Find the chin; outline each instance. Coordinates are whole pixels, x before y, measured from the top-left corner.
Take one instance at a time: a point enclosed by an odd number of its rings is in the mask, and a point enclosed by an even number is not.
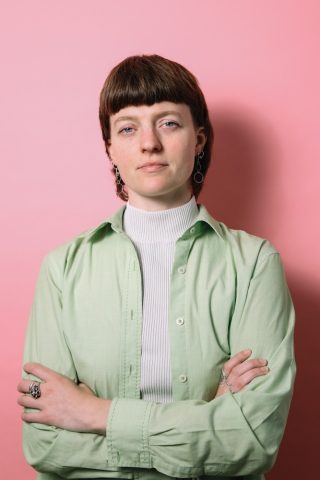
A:
[[[148,188],[140,189],[140,191],[136,190],[135,189],[136,194],[143,196],[149,197],[158,196],[162,196],[168,194],[170,195],[171,191],[171,188],[167,186],[149,186]]]

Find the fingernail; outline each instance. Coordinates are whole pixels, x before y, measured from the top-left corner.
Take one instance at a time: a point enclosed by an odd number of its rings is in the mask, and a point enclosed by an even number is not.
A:
[[[264,367],[262,368],[263,372],[267,373],[268,371],[269,373],[269,368],[268,367]]]
[[[251,349],[247,349],[243,351],[244,354],[248,354],[251,353]]]

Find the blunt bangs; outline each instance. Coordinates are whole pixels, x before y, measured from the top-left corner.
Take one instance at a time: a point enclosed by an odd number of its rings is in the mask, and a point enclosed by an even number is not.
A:
[[[203,124],[204,119],[203,113],[199,107],[202,103],[199,98],[198,88],[198,83],[195,77],[182,66],[172,61],[165,60],[157,55],[143,56],[134,56],[124,60],[111,71],[104,87],[104,110],[111,116],[127,106],[152,105],[157,102],[168,101],[176,103],[185,103],[190,107],[194,122],[199,126]],[[197,103],[197,109],[193,108]]]

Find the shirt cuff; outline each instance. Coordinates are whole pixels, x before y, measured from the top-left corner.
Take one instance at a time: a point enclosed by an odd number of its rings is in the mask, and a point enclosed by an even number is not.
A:
[[[108,416],[106,437],[107,441],[107,447],[108,463],[110,466],[129,467],[152,468],[148,437],[150,412],[153,404],[154,403],[136,399],[116,398],[112,400]]]

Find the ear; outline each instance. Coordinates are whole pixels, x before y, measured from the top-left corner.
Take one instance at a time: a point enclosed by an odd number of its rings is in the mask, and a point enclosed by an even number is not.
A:
[[[112,140],[108,139],[105,145],[106,149],[106,152],[110,160],[111,162],[112,160],[112,152],[111,141]]]
[[[195,154],[197,154],[201,152],[203,150],[207,140],[207,136],[206,138],[204,127],[199,127],[196,131],[196,150]]]

